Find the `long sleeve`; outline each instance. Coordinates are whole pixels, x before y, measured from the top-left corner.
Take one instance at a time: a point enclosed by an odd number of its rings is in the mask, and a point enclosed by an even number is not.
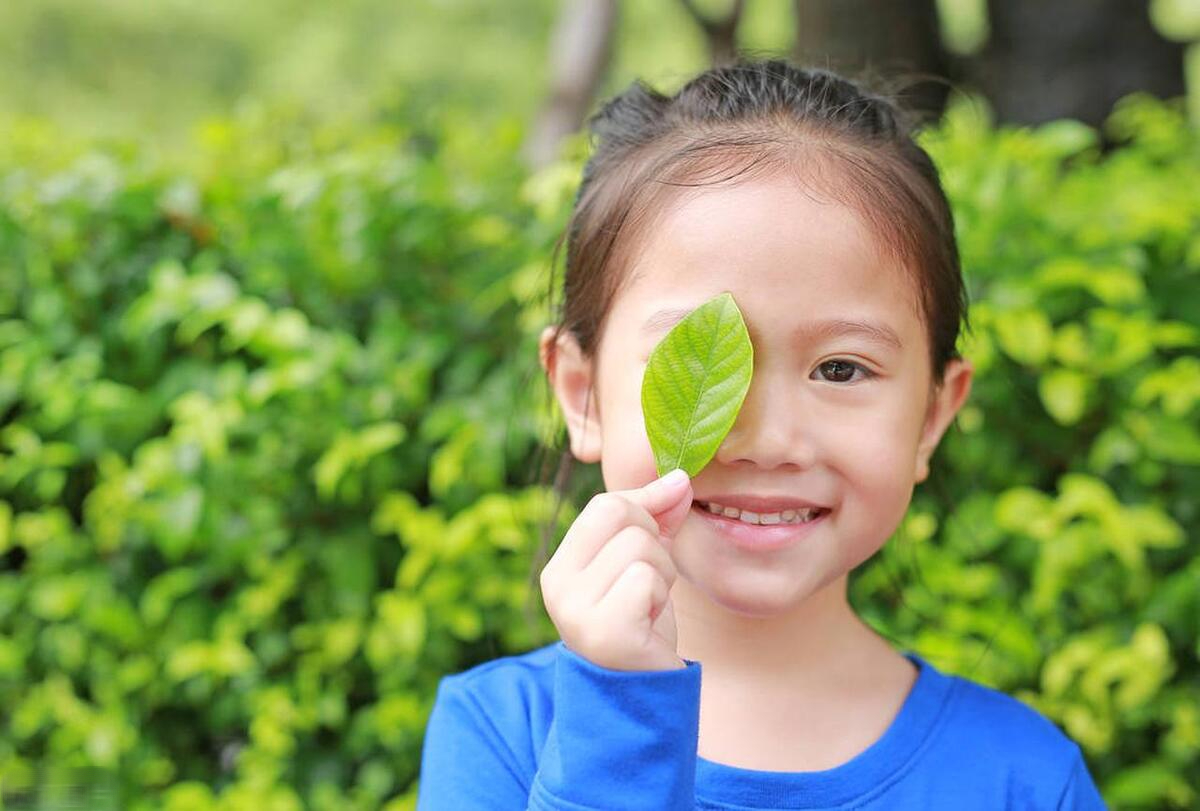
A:
[[[559,643],[555,682],[555,714],[534,783],[530,807],[542,811],[554,809],[643,809],[657,811],[692,811],[695,807],[695,778],[698,741],[701,663],[687,660],[685,669],[654,671],[617,671],[600,667]]]
[[[474,811],[527,808],[528,781],[522,777],[520,766],[490,714],[479,705],[465,683],[452,676],[441,679],[425,733],[418,788],[417,811]]]
[[[1081,750],[1075,744],[1075,751],[1076,755],[1073,768],[1062,796],[1057,807],[1057,811],[1109,811],[1088,769]]]
[[[553,685],[553,713],[535,770],[530,770],[512,742],[528,739],[528,710],[511,701],[493,702],[472,692],[472,683],[457,676],[442,679],[427,728],[418,794],[417,811],[519,811],[692,811],[695,807],[694,793],[699,721],[701,663],[686,660],[685,669],[656,671],[616,671],[598,666],[559,643],[555,646]]]

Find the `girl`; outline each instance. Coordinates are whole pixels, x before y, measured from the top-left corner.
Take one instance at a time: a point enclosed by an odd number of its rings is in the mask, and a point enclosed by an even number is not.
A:
[[[1079,747],[1033,708],[990,688],[939,671],[917,654],[897,651],[857,616],[847,600],[847,574],[874,554],[897,528],[942,436],[968,395],[973,368],[955,350],[965,304],[952,217],[935,168],[891,103],[832,73],[768,59],[704,71],[669,98],[637,81],[588,121],[596,140],[570,222],[562,320],[542,333],[541,361],[563,412],[574,458],[599,463],[607,491],[590,499],[541,573],[542,600],[562,640],[522,656],[506,657],[442,679],[425,737],[418,810],[529,809],[582,811],[629,809],[1104,809]],[[640,405],[641,379],[649,353],[675,321],[724,290],[738,301],[754,346],[756,368],[738,419],[711,461],[692,481],[680,470],[658,479]]]

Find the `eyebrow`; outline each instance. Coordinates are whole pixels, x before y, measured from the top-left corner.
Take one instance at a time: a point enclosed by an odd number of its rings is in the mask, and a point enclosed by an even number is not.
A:
[[[897,333],[885,324],[861,320],[830,319],[805,323],[796,328],[793,333],[794,339],[799,342],[814,342],[842,336],[855,336],[897,349],[902,349],[903,345]],[[689,308],[670,308],[661,310],[652,315],[642,326],[642,333],[653,334],[675,325],[693,310]]]

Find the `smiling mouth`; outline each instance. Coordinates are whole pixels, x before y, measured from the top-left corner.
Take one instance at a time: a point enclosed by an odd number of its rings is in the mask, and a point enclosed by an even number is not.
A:
[[[714,502],[697,501],[693,501],[693,508],[720,518],[750,525],[760,525],[765,526],[803,524],[812,522],[830,511],[825,508],[798,508],[769,513],[759,513],[721,505]]]

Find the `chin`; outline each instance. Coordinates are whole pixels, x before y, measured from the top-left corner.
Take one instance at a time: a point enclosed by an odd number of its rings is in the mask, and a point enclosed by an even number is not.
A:
[[[789,614],[824,586],[799,576],[794,571],[707,571],[708,576],[694,583],[713,602],[726,610],[743,616],[765,619]]]

